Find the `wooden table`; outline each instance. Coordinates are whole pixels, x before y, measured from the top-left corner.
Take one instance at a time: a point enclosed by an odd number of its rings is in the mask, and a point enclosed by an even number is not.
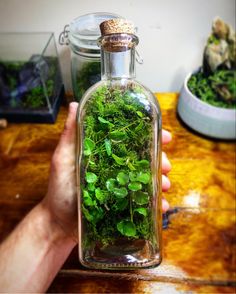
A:
[[[160,266],[154,269],[131,272],[107,273],[86,270],[79,266],[76,249],[70,256],[50,287],[49,292],[79,292],[102,293],[106,292],[133,293],[187,293],[235,293],[236,277],[235,269],[236,261],[235,204],[235,155],[235,144],[231,142],[223,142],[205,138],[191,131],[181,123],[176,114],[177,94],[157,94],[163,112],[163,127],[173,133],[173,141],[163,149],[167,152],[172,164],[172,170],[169,176],[173,185],[165,195],[172,207],[170,215],[168,228],[163,231],[164,260]],[[67,113],[66,107],[61,107],[57,122],[53,125],[35,124],[9,124],[8,128],[0,131],[0,240],[3,240],[23,217],[46,193],[50,160],[62,129]]]

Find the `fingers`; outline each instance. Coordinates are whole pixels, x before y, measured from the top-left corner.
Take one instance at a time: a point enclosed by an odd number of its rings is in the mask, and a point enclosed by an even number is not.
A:
[[[169,204],[166,199],[163,198],[162,201],[162,209],[163,213],[164,213],[169,210],[170,207]]]
[[[170,132],[166,130],[163,129],[162,132],[162,144],[166,144],[170,142],[172,140],[172,136]]]
[[[168,174],[166,173],[170,172],[171,168],[171,164],[165,152],[162,152],[162,173],[164,174]]]
[[[73,143],[75,142],[76,124],[76,116],[78,105],[78,103],[76,102],[71,102],[69,106],[69,111],[68,116],[65,123],[64,129],[61,136],[59,144],[70,143],[68,144]]]
[[[165,192],[170,189],[171,184],[169,178],[167,176],[163,175],[162,176],[162,191]]]
[[[162,191],[164,192],[168,191],[171,185],[170,181],[166,175],[171,169],[171,164],[165,152],[162,152]],[[165,130],[162,130],[162,143],[165,144],[166,144],[170,142],[172,138],[171,133]],[[162,209],[163,213],[164,213],[169,210],[170,206],[166,199],[163,198],[162,201]]]
[[[75,147],[76,125],[76,115],[78,104],[79,103],[73,102],[69,104],[69,111],[68,116],[65,123],[64,129],[62,133],[58,144],[54,152],[52,159],[51,167],[51,171],[54,173],[61,172],[61,169],[65,169],[64,166],[73,166],[75,154]]]

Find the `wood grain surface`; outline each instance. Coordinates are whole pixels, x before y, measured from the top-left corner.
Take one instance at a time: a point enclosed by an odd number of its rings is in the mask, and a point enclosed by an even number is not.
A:
[[[235,214],[236,204],[235,196],[236,182],[235,177],[236,173],[235,168],[236,156],[235,143],[206,138],[192,131],[181,122],[176,113],[178,95],[174,93],[156,94],[162,108],[163,122],[163,128],[171,131],[173,138],[172,143],[162,148],[168,155],[172,164],[172,170],[169,175],[172,185],[170,190],[164,195],[169,201],[171,208],[168,219],[168,227],[163,230],[163,261],[161,265],[154,269],[129,272],[103,272],[86,270],[78,264],[77,248],[73,251],[47,292],[109,293],[235,293],[236,279],[236,251]],[[0,131],[0,242],[4,239],[31,208],[43,198],[46,192],[51,157],[61,133],[67,113],[67,108],[62,106],[56,123],[52,125],[40,124],[11,124],[5,129]]]

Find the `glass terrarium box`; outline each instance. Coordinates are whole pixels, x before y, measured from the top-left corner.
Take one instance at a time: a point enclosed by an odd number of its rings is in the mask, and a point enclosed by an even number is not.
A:
[[[0,33],[0,118],[4,118],[11,122],[34,122],[51,123],[55,122],[56,118],[64,91],[56,46],[54,33]]]

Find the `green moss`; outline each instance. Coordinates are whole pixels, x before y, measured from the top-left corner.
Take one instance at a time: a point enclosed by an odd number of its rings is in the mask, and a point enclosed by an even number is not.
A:
[[[191,76],[188,82],[188,87],[193,94],[201,100],[214,106],[224,108],[236,108],[236,84],[235,80],[236,76],[236,72],[232,70],[218,70],[209,76],[205,76],[202,70]]]
[[[150,145],[152,141],[152,116],[150,112],[145,109],[144,105],[140,103],[140,99],[148,101],[144,94],[136,87],[132,85],[124,88],[109,88],[105,86],[100,86],[87,103],[84,123],[83,154],[81,168],[81,175],[84,175],[81,183],[82,191],[82,211],[86,223],[87,229],[86,233],[90,240],[99,241],[104,245],[110,243],[119,238],[138,239],[150,239],[152,230],[152,218],[150,209],[153,199],[151,168]]]
[[[77,72],[76,78],[73,82],[74,91],[75,95],[77,101],[80,101],[83,95],[92,85],[101,80],[101,65],[100,61],[95,61],[97,62],[91,62],[85,63],[81,69]]]
[[[43,85],[40,85],[27,92],[20,99],[10,98],[10,106],[14,108],[34,108],[32,109],[47,107],[47,102],[45,96],[45,91]],[[21,62],[19,61],[15,62],[11,62],[7,61],[8,62],[1,62],[6,69],[6,82],[11,91],[15,90],[18,84],[17,76],[19,72],[25,64],[25,62]],[[57,59],[50,57],[46,57],[49,67],[48,79],[45,82],[47,94],[51,101],[53,95],[54,89],[54,83],[57,67]]]

